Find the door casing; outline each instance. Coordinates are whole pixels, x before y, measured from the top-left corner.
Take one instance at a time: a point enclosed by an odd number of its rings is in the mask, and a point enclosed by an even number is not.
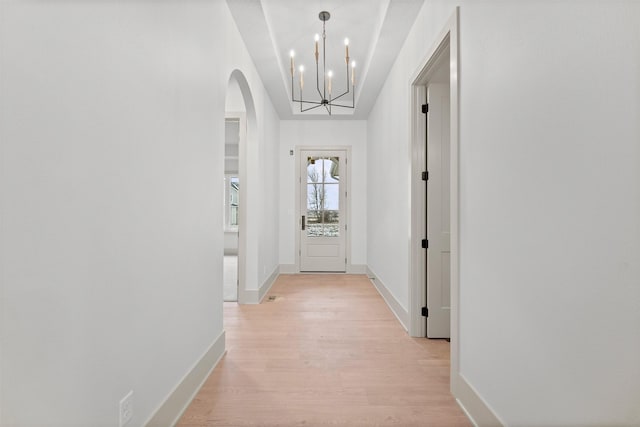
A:
[[[238,248],[237,255],[238,259],[237,284],[238,291],[237,304],[246,304],[246,230],[247,212],[242,205],[246,199],[242,190],[243,181],[246,182],[246,165],[247,133],[248,126],[247,117],[247,113],[243,111],[237,111],[235,112],[225,112],[225,119],[235,119],[239,120],[239,135],[238,176],[241,188],[239,195],[238,236]]]
[[[460,399],[460,391],[467,396],[471,394],[461,386],[460,364],[459,341],[459,262],[460,258],[459,211],[459,75],[459,7],[445,24],[410,80],[410,96],[411,144],[410,150],[411,162],[411,228],[410,249],[409,330],[411,336],[426,337],[426,320],[421,314],[421,309],[425,302],[425,250],[421,248],[421,239],[426,238],[425,221],[425,192],[421,174],[424,169],[425,149],[425,119],[420,107],[426,98],[426,88],[431,76],[443,61],[447,61],[449,65],[450,121],[450,214],[451,249],[450,279],[451,291],[451,345],[450,349],[451,387],[454,396]]]

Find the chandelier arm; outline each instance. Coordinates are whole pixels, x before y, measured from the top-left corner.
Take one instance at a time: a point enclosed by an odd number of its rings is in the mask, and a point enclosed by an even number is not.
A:
[[[319,70],[318,61],[316,61],[316,75],[317,89],[318,93],[322,100],[324,97],[322,93],[319,88]]]
[[[322,102],[312,101],[305,100],[301,99],[295,99],[292,101],[297,102],[301,102],[306,104],[310,104],[323,105],[323,103]]]
[[[312,107],[307,108],[303,109],[301,109],[301,112],[305,112],[322,106],[324,104],[320,104],[319,102],[319,104]]]
[[[333,98],[332,99],[332,100],[336,100],[349,93],[349,91],[347,91]]]
[[[335,104],[331,103],[333,104],[327,104],[334,107],[350,108],[354,108],[356,107],[345,105],[339,104]]]
[[[347,87],[347,91],[344,93],[349,93],[351,85],[350,86],[349,71],[349,63],[347,59],[346,70],[346,75]]]
[[[350,79],[349,78],[349,64],[347,64],[347,76],[348,92],[351,88],[353,89],[352,94],[352,107],[350,108],[354,108],[355,106],[355,85],[350,84],[352,83]],[[353,75],[353,67],[351,70]]]

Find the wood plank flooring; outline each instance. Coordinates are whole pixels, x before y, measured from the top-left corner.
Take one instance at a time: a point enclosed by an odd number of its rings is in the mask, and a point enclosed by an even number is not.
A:
[[[445,341],[409,337],[365,275],[281,275],[268,293],[276,300],[258,305],[240,305],[225,302],[224,315],[227,353],[208,379],[177,425],[183,427],[228,426],[471,426],[449,391],[449,344]]]

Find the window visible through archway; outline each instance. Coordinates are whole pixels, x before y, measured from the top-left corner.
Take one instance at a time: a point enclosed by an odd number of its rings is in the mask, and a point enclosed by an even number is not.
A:
[[[237,231],[239,214],[238,216],[239,202],[239,178],[235,175],[225,175],[225,229],[230,230]]]

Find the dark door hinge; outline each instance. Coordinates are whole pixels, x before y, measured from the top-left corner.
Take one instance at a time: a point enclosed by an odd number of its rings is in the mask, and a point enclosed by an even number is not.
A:
[[[422,113],[426,114],[429,110],[429,108],[428,104],[423,104],[421,109]]]
[[[424,317],[428,317],[428,308],[426,307],[422,307],[421,310],[421,315]]]
[[[421,176],[423,181],[427,181],[429,178],[429,172],[427,171],[423,171]]]
[[[423,249],[428,249],[429,245],[428,247],[428,240],[426,239],[422,239],[422,240],[421,244]]]

